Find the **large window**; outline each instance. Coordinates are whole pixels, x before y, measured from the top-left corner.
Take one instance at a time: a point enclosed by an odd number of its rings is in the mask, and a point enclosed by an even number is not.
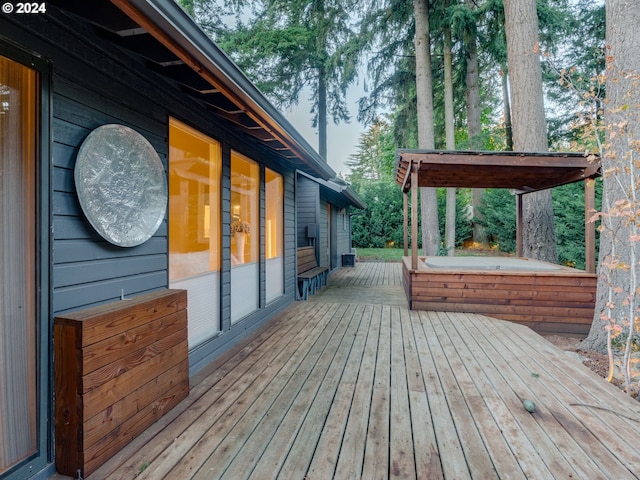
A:
[[[38,430],[38,352],[36,304],[37,299],[36,272],[36,167],[39,103],[39,80],[37,72],[0,55],[0,430],[0,474],[37,453],[39,447]]]
[[[214,335],[220,328],[219,313],[221,226],[221,148],[220,143],[176,120],[171,119],[169,137],[170,144],[169,167],[169,275],[171,288],[185,288],[188,293],[189,315],[189,346],[193,347]]]
[[[266,301],[269,302],[277,298],[283,294],[283,198],[284,193],[283,184],[283,177],[270,169],[265,168],[265,241],[266,273]]]
[[[231,153],[231,268],[231,321],[234,322],[259,308],[259,268],[260,224],[259,200],[260,184],[260,169],[256,162],[236,152]]]

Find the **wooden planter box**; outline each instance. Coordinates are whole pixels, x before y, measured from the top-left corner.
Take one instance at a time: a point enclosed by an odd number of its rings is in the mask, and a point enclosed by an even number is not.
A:
[[[56,466],[59,473],[73,477],[89,475],[124,446],[187,396],[189,391],[189,377],[187,331],[187,296],[184,290],[164,290],[56,317],[54,325],[55,386],[55,446]]]

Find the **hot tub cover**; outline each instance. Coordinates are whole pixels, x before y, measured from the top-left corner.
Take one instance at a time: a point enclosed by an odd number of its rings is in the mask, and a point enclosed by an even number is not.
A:
[[[559,270],[561,267],[552,264],[519,258],[503,257],[474,257],[470,256],[464,257],[453,257],[443,256],[441,257],[427,257],[424,262],[426,266],[434,268],[464,269],[475,270],[495,270],[518,271],[548,271]]]

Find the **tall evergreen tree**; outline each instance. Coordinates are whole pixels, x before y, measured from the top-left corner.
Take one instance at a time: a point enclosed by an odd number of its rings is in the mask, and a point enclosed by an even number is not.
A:
[[[360,24],[360,37],[367,46],[366,50],[368,56],[365,89],[368,94],[360,99],[358,120],[367,125],[375,119],[382,108],[394,113],[394,133],[397,143],[406,148],[417,148],[417,142],[415,72],[415,63],[414,44],[415,26],[412,1],[403,0],[388,0],[381,3],[372,0],[367,4],[366,13]]]
[[[577,0],[568,4],[562,13],[545,16],[554,19],[555,35],[548,28],[544,38],[545,60],[543,66],[545,93],[552,104],[563,108],[552,108],[548,117],[550,143],[552,147],[560,149],[581,141],[581,122],[576,122],[576,113],[583,119],[593,118],[602,107],[605,90],[597,78],[605,72],[605,6],[589,0]]]
[[[419,149],[434,149],[435,144],[434,133],[434,127],[431,58],[431,43],[429,27],[429,0],[414,0],[415,32],[414,42],[415,46],[416,67],[415,71],[416,81],[418,144]],[[422,216],[422,246],[424,255],[430,256],[437,255],[440,244],[440,234],[439,230],[436,189],[432,187],[420,187],[420,201]]]
[[[357,151],[346,163],[351,172],[348,177],[350,183],[361,183],[367,180],[383,180],[393,184],[394,180],[395,143],[393,136],[393,129],[390,118],[382,116],[376,118],[373,122],[360,136]]]
[[[482,147],[481,136],[480,87],[480,78],[478,54],[478,36],[476,18],[478,10],[473,0],[465,0],[464,5],[465,12],[463,30],[463,42],[465,51],[466,69],[465,81],[466,85],[466,96],[467,133],[470,148],[476,150]],[[482,222],[483,218],[480,210],[485,189],[472,189],[473,225],[473,239],[480,244],[487,244],[487,234]]]
[[[509,74],[511,92],[514,147],[516,151],[539,152],[548,151],[547,129],[544,109],[542,83],[542,74],[539,56],[539,33],[536,0],[504,0]],[[556,263],[557,258],[552,198],[549,190],[526,194],[523,198],[523,219],[522,223],[523,245],[523,255],[530,258]]]
[[[369,95],[361,100],[359,119],[366,122],[374,119],[380,106],[391,106],[394,110],[398,144],[404,147],[435,148],[431,58],[431,39],[429,33],[429,2],[425,0],[415,0],[413,4],[404,0],[389,0],[379,4],[373,1],[361,26],[361,36],[373,52],[368,65],[368,71],[373,87]],[[438,223],[437,198],[435,189],[419,189],[422,215],[422,243],[424,254],[437,255],[440,242]]]
[[[453,91],[452,36],[450,23],[446,22],[443,28],[443,56],[444,78],[444,114],[445,132],[446,150],[456,150],[455,139],[454,108]],[[455,252],[456,198],[456,188],[446,188],[445,239],[445,249],[448,256],[453,256]],[[449,6],[449,0],[445,0],[444,5],[445,9]]]
[[[311,89],[310,101],[313,126],[318,128],[320,154],[326,161],[327,149],[327,126],[329,117],[336,123],[349,121],[350,117],[345,100],[346,90],[356,79],[360,45],[358,38],[353,33],[353,14],[357,5],[356,0],[262,0],[251,2],[240,0],[219,5],[215,0],[181,0],[187,11],[193,12],[196,20],[218,43],[263,92],[279,107],[288,108],[298,103],[301,92],[305,86]],[[237,20],[231,28],[222,19],[225,13]]]
[[[602,227],[598,268],[599,274],[595,317],[590,333],[585,341],[588,347],[606,351],[608,333],[615,334],[619,329],[626,333],[626,355],[630,354],[632,340],[640,335],[640,220],[640,164],[640,87],[640,11],[635,0],[611,0],[606,2],[607,71],[606,75],[607,101],[605,105],[606,142],[602,154],[603,179],[604,189],[602,211]]]

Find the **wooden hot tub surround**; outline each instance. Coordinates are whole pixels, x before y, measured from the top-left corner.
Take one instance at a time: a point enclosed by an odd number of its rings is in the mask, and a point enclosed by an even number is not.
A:
[[[496,318],[513,321],[530,327],[538,333],[583,336],[587,334],[593,320],[597,279],[597,275],[566,267],[554,265],[554,269],[536,270],[479,269],[465,268],[429,267],[425,262],[425,257],[420,257],[417,269],[411,269],[411,257],[403,257],[404,286],[410,308],[414,310],[461,312],[482,314]]]
[[[395,168],[396,180],[403,192],[404,244],[403,281],[410,308],[416,310],[434,310],[483,314],[528,325],[539,333],[558,333],[582,336],[588,333],[594,314],[597,279],[595,272],[595,224],[589,221],[594,207],[594,179],[600,175],[600,160],[597,155],[571,152],[497,152],[473,151],[398,150]],[[516,257],[512,263],[527,262],[523,257],[523,195],[571,183],[584,181],[585,197],[585,256],[586,272],[548,264],[540,270],[530,269],[517,264],[515,270],[481,268],[477,265],[459,265],[455,268],[429,268],[418,255],[418,192],[420,187],[507,188],[516,196]],[[411,251],[409,252],[409,233],[411,237]],[[409,193],[411,197],[411,205],[409,209]]]

